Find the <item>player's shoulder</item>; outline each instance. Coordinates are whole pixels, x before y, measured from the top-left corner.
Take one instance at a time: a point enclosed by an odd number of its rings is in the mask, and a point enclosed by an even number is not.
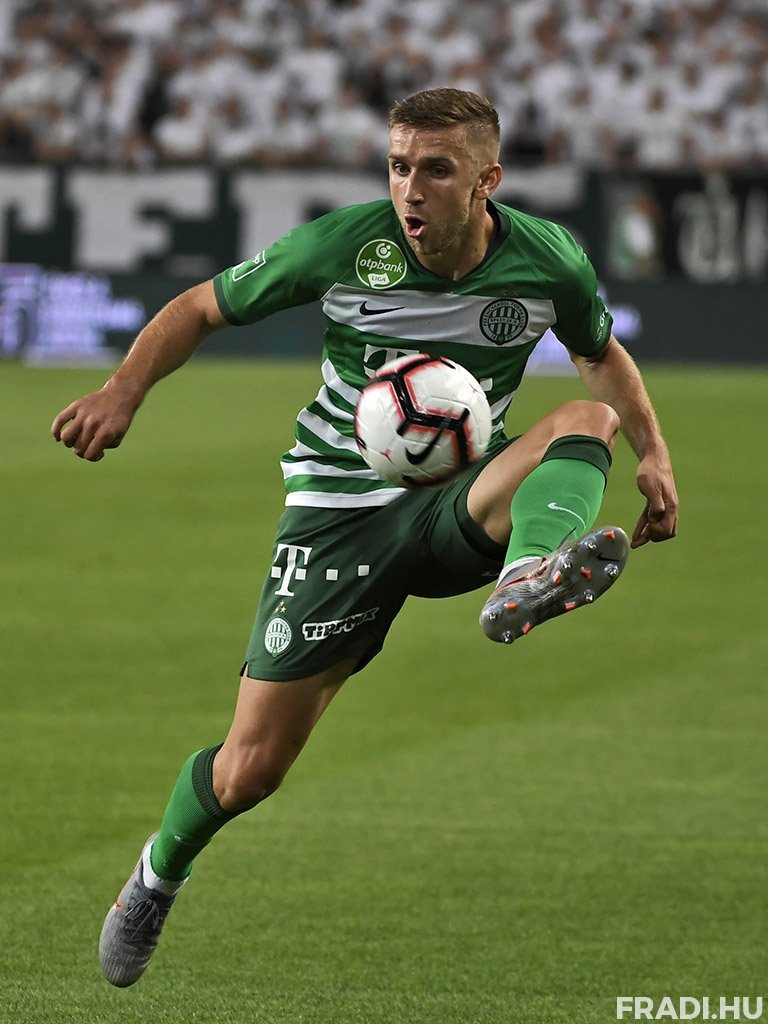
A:
[[[594,271],[584,250],[565,226],[554,221],[524,212],[503,204],[497,204],[510,219],[509,243],[533,265],[554,285],[578,286],[589,285],[594,275]]]
[[[561,224],[517,209],[502,203],[495,204],[509,217],[511,226],[510,236],[517,245],[559,254],[566,261],[582,250],[568,230]]]
[[[360,238],[369,238],[375,232],[387,233],[397,227],[397,219],[391,202],[388,198],[369,202],[342,207],[329,212],[304,225],[302,233],[313,235],[324,242],[341,241],[348,245]]]
[[[370,281],[372,287],[388,286],[405,276],[406,258],[398,242],[399,224],[391,201],[387,199],[344,207],[329,212],[293,231],[275,246],[275,257],[287,257],[294,269],[316,288],[318,295],[322,295],[334,284],[358,284],[361,280]]]

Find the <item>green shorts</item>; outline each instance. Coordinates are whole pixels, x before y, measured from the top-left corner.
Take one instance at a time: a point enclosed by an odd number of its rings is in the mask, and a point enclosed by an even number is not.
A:
[[[410,490],[386,506],[367,509],[287,508],[280,520],[272,558],[272,567],[264,586],[243,669],[251,679],[288,680],[311,676],[347,658],[359,658],[358,671],[380,651],[391,624],[408,596],[448,597],[493,583],[501,569],[506,547],[496,543],[468,516],[467,494],[477,474],[502,448],[483,458],[441,488]]]

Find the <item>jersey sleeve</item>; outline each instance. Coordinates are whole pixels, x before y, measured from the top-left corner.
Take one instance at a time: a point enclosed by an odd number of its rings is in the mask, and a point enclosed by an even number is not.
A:
[[[318,265],[322,265],[320,242],[322,229],[316,221],[298,227],[255,256],[227,269],[213,278],[214,291],[221,313],[229,323],[237,326],[254,323],[278,311],[311,302],[321,297],[325,288],[317,276]]]
[[[563,237],[564,272],[555,302],[556,323],[552,330],[564,346],[578,355],[587,356],[599,355],[610,340],[613,319],[597,290],[598,286],[595,271],[584,251],[565,230],[561,228]]]

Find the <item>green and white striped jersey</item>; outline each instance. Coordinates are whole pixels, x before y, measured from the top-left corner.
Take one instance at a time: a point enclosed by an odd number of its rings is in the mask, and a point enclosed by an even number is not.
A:
[[[213,278],[218,305],[226,319],[234,325],[252,324],[280,310],[314,301],[321,302],[326,321],[322,368],[323,384],[314,400],[298,414],[294,445],[281,459],[289,505],[347,508],[382,506],[403,492],[380,479],[365,465],[354,440],[354,409],[362,388],[372,374],[396,356],[415,352],[448,357],[463,365],[481,382],[490,403],[493,420],[492,448],[504,440],[504,417],[522,377],[529,354],[549,327],[571,351],[586,356],[599,353],[609,341],[612,319],[597,293],[595,272],[581,248],[562,227],[495,202],[488,205],[500,228],[485,260],[458,282],[439,277],[418,263],[402,233],[391,201],[384,200],[338,210],[297,228],[254,257]]]

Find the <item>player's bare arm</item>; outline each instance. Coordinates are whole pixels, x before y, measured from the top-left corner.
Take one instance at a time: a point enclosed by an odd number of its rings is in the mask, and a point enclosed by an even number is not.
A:
[[[106,449],[118,447],[129,428],[134,415],[150,388],[158,381],[185,363],[208,334],[226,324],[215,299],[212,281],[207,281],[184,292],[162,308],[140,333],[120,366],[101,389],[75,401],[57,415],[52,425],[52,435],[85,460],[94,462],[102,459]]]
[[[678,499],[668,450],[656,414],[639,370],[634,361],[615,337],[611,336],[609,343],[597,358],[586,358],[572,354],[572,358],[589,390],[595,398],[612,406],[620,417],[622,431],[638,457],[637,484],[647,503],[632,534],[632,548],[638,548],[649,541],[659,542],[676,536],[678,520]]]

